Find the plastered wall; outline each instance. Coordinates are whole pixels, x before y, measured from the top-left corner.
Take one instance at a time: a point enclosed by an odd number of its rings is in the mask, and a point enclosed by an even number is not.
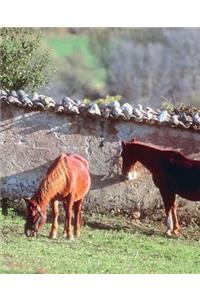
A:
[[[1,108],[0,144],[1,160],[0,166],[1,186],[1,199],[10,199],[11,201],[32,195],[51,162],[62,152],[70,152],[80,154],[89,160],[92,183],[91,189],[85,201],[85,209],[92,211],[118,211],[131,213],[138,209],[143,213],[152,211],[163,206],[159,192],[155,187],[152,181],[150,173],[139,164],[137,166],[139,176],[134,182],[122,181],[120,167],[115,158],[120,150],[121,144],[121,140],[128,140],[135,136],[140,141],[153,143],[157,145],[181,149],[183,153],[195,159],[200,159],[200,133],[185,129],[178,129],[162,126],[158,127],[145,124],[139,124],[132,121],[109,120],[96,117],[90,117],[82,115],[68,115],[56,114],[55,112],[34,110],[3,104]],[[190,213],[200,217],[200,205],[179,198],[179,214]]]

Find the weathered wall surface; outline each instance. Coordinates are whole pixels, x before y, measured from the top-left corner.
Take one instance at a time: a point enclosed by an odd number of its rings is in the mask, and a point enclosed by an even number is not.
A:
[[[196,159],[200,159],[200,133],[184,129],[177,129],[138,124],[133,122],[99,119],[75,115],[71,116],[62,115],[58,115],[52,112],[36,111],[9,106],[5,104],[1,108],[1,130],[0,134],[1,156],[1,167],[0,171],[1,179],[1,198],[15,199],[32,195],[51,162],[62,152],[70,152],[80,154],[89,160],[92,180],[92,186],[85,202],[85,209],[92,211],[102,211],[106,210],[111,211],[126,211],[130,213],[136,209],[141,209],[141,213],[156,208],[162,207],[162,201],[159,193],[153,184],[151,179],[151,175],[138,164],[137,167],[140,176],[134,182],[122,181],[120,167],[115,163],[113,167],[113,159],[119,151],[122,139],[129,140],[134,136],[144,142],[150,142],[158,145],[170,147],[175,149],[179,148],[186,154]],[[181,206],[179,211],[186,213],[190,213],[198,217],[200,216],[200,204],[188,201],[180,200]]]

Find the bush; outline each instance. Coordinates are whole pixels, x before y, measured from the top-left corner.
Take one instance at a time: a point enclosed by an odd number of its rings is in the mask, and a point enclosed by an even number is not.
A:
[[[31,92],[41,86],[47,83],[49,79],[53,72],[53,68],[51,64],[51,55],[45,48],[42,44],[42,40],[40,35],[34,30],[26,28],[0,28],[0,68],[1,72],[0,77],[0,84],[1,88],[6,89],[12,89],[14,90],[23,89],[27,90]]]

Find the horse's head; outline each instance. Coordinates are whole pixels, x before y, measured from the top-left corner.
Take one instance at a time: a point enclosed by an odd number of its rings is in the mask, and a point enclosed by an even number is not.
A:
[[[38,231],[46,221],[46,214],[42,212],[40,207],[34,198],[29,199],[25,199],[27,206],[27,214],[25,226],[24,225],[25,235],[28,237],[36,237]]]
[[[121,154],[122,160],[122,173],[126,178],[130,180],[135,179],[136,179],[137,175],[135,170],[132,171],[133,168],[137,160],[135,159],[134,161],[134,154],[132,150],[130,150],[130,144],[133,144],[135,140],[136,139],[132,139],[130,142],[126,142],[122,141],[122,150]]]

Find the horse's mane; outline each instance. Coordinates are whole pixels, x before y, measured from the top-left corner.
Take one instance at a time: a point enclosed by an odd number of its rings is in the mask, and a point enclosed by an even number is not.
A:
[[[42,180],[39,187],[38,191],[36,193],[39,199],[43,199],[48,197],[54,197],[58,192],[62,193],[66,184],[66,179],[68,174],[68,170],[66,166],[66,159],[67,155],[66,154],[62,154],[57,158],[56,158],[52,165],[49,168],[45,176]]]
[[[150,143],[147,144],[143,142],[137,141],[134,139],[129,142],[125,143],[128,145],[138,145],[145,146],[146,148],[158,150],[171,157],[171,159],[175,162],[176,160],[177,164],[179,162],[188,162],[192,160],[183,154],[181,149],[180,148],[176,149],[174,149],[170,147],[160,146]]]
[[[163,151],[167,151],[170,152],[170,151],[175,153],[180,154],[183,156],[185,156],[182,152],[182,150],[180,148],[174,149],[170,147],[160,146],[150,143],[147,143],[149,144],[142,142],[138,141],[130,142],[132,141],[125,143],[128,144],[142,145],[148,148],[155,149]]]

